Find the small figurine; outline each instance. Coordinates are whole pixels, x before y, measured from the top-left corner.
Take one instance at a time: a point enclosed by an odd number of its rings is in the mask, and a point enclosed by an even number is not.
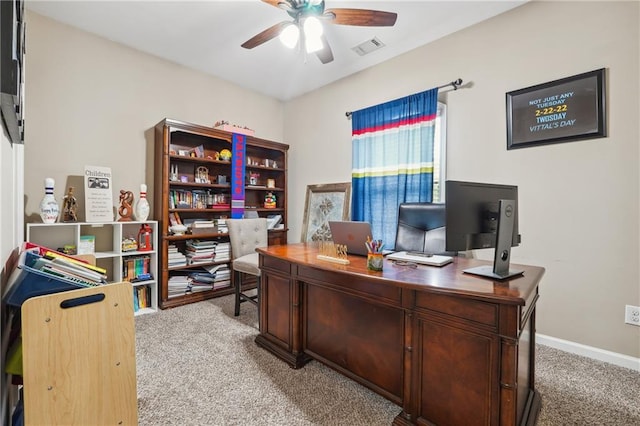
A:
[[[122,252],[136,251],[138,248],[138,244],[136,239],[132,237],[127,237],[122,240],[122,243],[121,248]]]
[[[276,208],[276,197],[272,192],[268,192],[265,197],[264,206],[264,208]]]
[[[211,183],[209,177],[209,171],[207,167],[203,166],[197,166],[195,170],[195,182],[198,183],[205,183],[207,184]]]
[[[252,185],[256,185],[258,184],[258,180],[260,176],[260,174],[258,173],[250,173],[249,176],[249,184]]]
[[[63,222],[78,222],[77,213],[77,202],[76,198],[73,194],[74,187],[69,187],[67,193],[63,199]]]
[[[173,163],[170,167],[170,178],[169,176],[170,181],[178,181],[178,166],[174,164]]]
[[[125,221],[132,221],[131,217],[133,212],[132,208],[134,197],[133,193],[130,191],[120,190],[120,195],[119,200],[121,205],[118,210],[118,212],[121,217],[118,221],[122,222]]]

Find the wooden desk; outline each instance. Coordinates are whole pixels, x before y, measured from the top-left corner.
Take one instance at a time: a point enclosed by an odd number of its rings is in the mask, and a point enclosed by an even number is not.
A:
[[[535,311],[539,283],[545,268],[519,265],[525,275],[502,283],[461,273],[463,269],[487,263],[477,260],[456,258],[453,263],[441,268],[420,266],[416,269],[396,265],[385,259],[383,272],[367,271],[365,257],[349,256],[350,265],[341,265],[316,259],[317,249],[311,244],[295,244],[259,249],[261,271],[260,332],[255,342],[297,369],[314,358],[401,406],[402,410],[394,420],[393,425],[425,424],[448,425],[496,425],[535,424],[540,408],[540,397],[534,387]]]

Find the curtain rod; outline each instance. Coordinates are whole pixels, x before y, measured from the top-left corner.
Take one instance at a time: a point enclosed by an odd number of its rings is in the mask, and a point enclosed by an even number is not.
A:
[[[463,80],[459,78],[456,80],[446,84],[436,87],[439,89],[445,88],[449,86],[453,86],[453,90],[457,90],[459,86],[461,86],[463,82]],[[345,114],[347,118],[347,119],[351,119],[352,112],[348,110]]]

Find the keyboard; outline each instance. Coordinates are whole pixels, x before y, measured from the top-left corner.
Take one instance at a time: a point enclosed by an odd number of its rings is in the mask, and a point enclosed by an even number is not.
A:
[[[453,261],[453,257],[449,256],[435,255],[422,252],[413,252],[401,251],[390,254],[386,257],[391,260],[410,262],[418,264],[433,266],[443,266]]]

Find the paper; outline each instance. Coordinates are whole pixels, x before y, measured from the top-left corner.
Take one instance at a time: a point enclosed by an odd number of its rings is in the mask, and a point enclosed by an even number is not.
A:
[[[85,214],[87,222],[112,222],[114,219],[114,214],[112,190],[112,176],[111,169],[107,167],[93,166],[85,166]]]

